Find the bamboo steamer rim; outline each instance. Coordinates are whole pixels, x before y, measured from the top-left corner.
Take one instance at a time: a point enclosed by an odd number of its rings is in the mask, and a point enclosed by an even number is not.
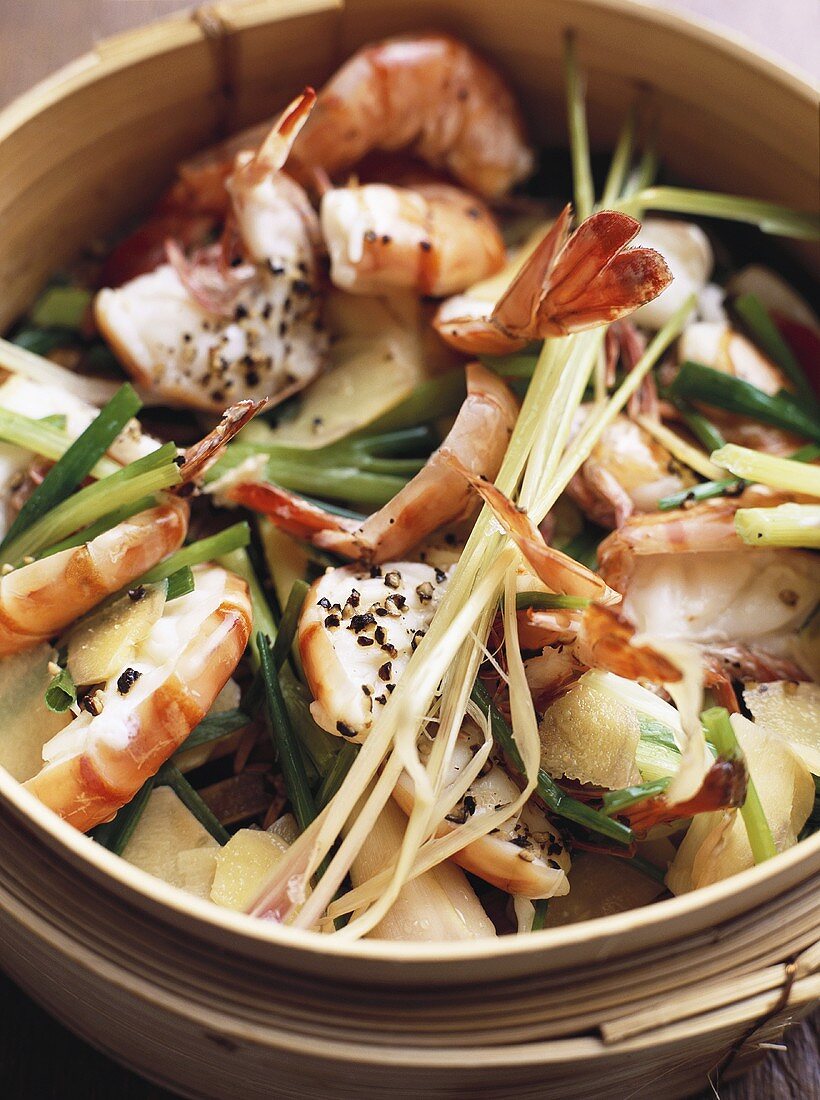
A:
[[[623,913],[525,935],[452,943],[398,943],[375,940],[345,941],[336,936],[321,935],[236,913],[192,896],[127,863],[62,821],[0,767],[0,796],[54,848],[64,848],[103,875],[140,897],[230,936],[306,950],[315,955],[353,960],[363,959],[394,964],[437,963],[542,954],[545,946],[557,952],[580,943],[605,955],[607,942],[616,936],[698,915],[703,926],[725,919],[724,905],[731,899],[768,880],[773,895],[793,882],[798,865],[806,864],[801,880],[820,872],[820,834],[816,834],[766,863],[699,890]],[[344,0],[243,0],[233,3],[219,3],[180,13],[98,43],[95,49],[43,80],[0,112],[0,143],[64,97],[102,78],[128,68],[141,58],[222,37],[301,14],[344,9]],[[635,0],[574,0],[576,6],[655,24],[756,72],[814,107],[817,93],[810,76],[787,71],[773,54],[750,44],[742,35],[717,29],[711,22],[655,9]]]

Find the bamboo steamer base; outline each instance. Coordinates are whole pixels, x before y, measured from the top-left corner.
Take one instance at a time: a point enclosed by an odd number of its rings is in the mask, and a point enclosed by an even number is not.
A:
[[[528,937],[452,945],[352,944],[274,927],[199,903],[130,867],[59,822],[0,770],[0,965],[78,1035],[143,1075],[184,1095],[219,1100],[290,1097],[462,1097],[475,1091],[490,1097],[679,1097],[703,1087],[708,1072],[739,1070],[818,998],[820,836],[731,882],[642,910]],[[12,322],[51,273],[87,241],[112,230],[160,191],[178,158],[233,129],[267,116],[308,82],[319,83],[358,45],[385,33],[436,26],[459,33],[497,59],[517,86],[539,144],[564,143],[560,39],[566,26],[577,28],[581,61],[589,71],[593,144],[610,149],[638,81],[654,85],[660,123],[659,145],[672,172],[691,182],[809,207],[817,200],[817,137],[814,93],[773,65],[680,20],[619,0],[284,0],[258,0],[240,5],[213,5],[107,42],[11,106],[0,118],[0,327]]]

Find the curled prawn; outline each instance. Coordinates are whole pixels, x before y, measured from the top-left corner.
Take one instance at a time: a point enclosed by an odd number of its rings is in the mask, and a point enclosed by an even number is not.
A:
[[[504,243],[494,219],[484,204],[456,187],[440,183],[420,183],[410,188],[374,183],[329,190],[323,195],[320,214],[322,230],[330,257],[332,282],[345,291],[368,295],[395,288],[408,288],[424,295],[440,297],[456,293],[501,269],[505,259]]]
[[[122,670],[110,678],[96,695],[98,713],[81,712],[43,748],[45,766],[25,785],[39,800],[83,832],[112,817],[179,746],[208,710],[235,668],[245,648],[251,627],[251,609],[245,581],[213,565],[197,568],[195,591],[165,605],[164,613],[131,659],[132,685],[123,689]]]
[[[804,679],[812,666],[811,639],[800,632],[820,597],[820,571],[815,555],[802,551],[747,547],[735,534],[733,518],[738,507],[759,502],[778,503],[778,496],[760,486],[749,486],[740,497],[704,501],[688,510],[634,517],[604,540],[599,549],[600,574],[624,594],[623,616],[639,632],[697,645],[713,677],[747,680]]]
[[[410,480],[389,503],[360,524],[334,516],[288,492],[270,484],[236,480],[222,492],[227,500],[267,514],[282,529],[348,559],[370,562],[397,561],[432,532],[471,513],[473,505],[472,491],[462,475],[451,467],[454,455],[464,468],[491,479],[498,473],[519,410],[514,395],[497,375],[478,364],[467,365],[467,396],[441,448],[432,454],[421,471]]]
[[[96,323],[127,371],[140,383],[163,400],[216,412],[240,397],[283,399],[306,385],[323,367],[327,344],[319,314],[321,280],[318,261],[320,234],[317,216],[302,188],[281,170],[293,142],[310,111],[314,96],[309,89],[285,110],[257,152],[238,155],[226,184],[231,204],[221,242],[187,257],[176,241],[167,243],[167,262],[116,289],[100,290],[94,304]]]
[[[569,229],[572,209],[568,205],[493,307],[462,295],[443,303],[433,323],[443,340],[467,354],[501,355],[519,350],[532,340],[581,331],[623,317],[658,296],[673,278],[663,258],[650,248],[625,248],[640,231],[640,223],[625,214],[603,210],[586,219],[571,235]]]
[[[125,587],[178,548],[184,540],[188,529],[189,507],[186,499],[171,492],[164,494],[160,503],[125,520],[87,542],[21,566],[0,576],[0,657],[26,649],[54,636],[105,598]],[[184,452],[180,459],[181,489],[190,488],[224,449],[226,443],[262,408],[262,403],[241,402],[227,411],[216,428]]]
[[[466,45],[447,35],[429,34],[391,38],[360,49],[341,67],[320,92],[316,109],[294,148],[291,165],[303,173],[318,168],[332,175],[357,164],[371,150],[407,150],[434,168],[443,169],[466,186],[485,197],[501,196],[531,173],[534,162],[515,97],[501,76]]]
[[[129,584],[181,545],[187,532],[189,510],[186,500],[168,495],[164,503],[133,516],[81,546],[70,548],[20,567],[0,577],[0,657],[31,647],[52,637],[107,596]]]
[[[450,858],[458,865],[508,893],[533,898],[542,898],[565,894],[569,888],[566,875],[570,865],[569,856],[557,831],[535,800],[531,799],[517,815],[489,834],[469,843]],[[491,757],[478,777],[437,828],[436,836],[445,836],[469,819],[498,809],[518,798],[520,791],[497,758]],[[458,736],[450,768],[450,781],[456,779],[460,770],[468,765],[480,743],[478,731],[467,720]],[[393,792],[393,798],[408,815],[414,807],[413,781],[403,772]]]

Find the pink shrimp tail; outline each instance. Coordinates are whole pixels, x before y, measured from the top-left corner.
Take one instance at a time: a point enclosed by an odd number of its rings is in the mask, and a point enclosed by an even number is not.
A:
[[[324,531],[349,532],[358,529],[359,523],[332,515],[295,494],[270,483],[241,482],[232,486],[226,492],[227,499],[269,517],[277,528],[292,536],[310,541],[319,533]]]
[[[495,307],[489,319],[490,324],[512,339],[534,339],[552,335],[565,335],[617,320],[658,296],[671,283],[672,275],[660,254],[649,248],[625,249],[640,230],[639,222],[625,214],[613,211],[600,211],[587,219],[569,236],[571,209],[568,205]]]
[[[218,425],[201,440],[186,449],[180,471],[183,485],[200,476],[221,456],[230,440],[259,412],[268,404],[267,398],[258,401],[244,400],[237,403],[225,410]]]
[[[620,595],[609,588],[597,574],[555,548],[548,546],[540,532],[527,515],[517,507],[492,483],[471,471],[452,453],[442,448],[440,454],[444,461],[464,477],[491,509],[498,520],[542,581],[557,593],[585,596],[608,603],[620,600]]]

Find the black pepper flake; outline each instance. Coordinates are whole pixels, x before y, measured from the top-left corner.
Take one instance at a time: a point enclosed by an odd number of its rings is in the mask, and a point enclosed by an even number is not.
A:
[[[292,284],[292,288],[295,294],[310,294],[312,289],[309,282],[303,279],[295,279]]]
[[[368,647],[374,645],[374,639],[368,636],[364,635],[357,636],[357,642],[360,646],[364,647]]]
[[[447,575],[445,571],[437,567],[436,566],[434,570],[437,583],[443,583],[446,579]]]
[[[388,597],[386,602],[391,602],[395,606],[397,610],[401,611],[405,609],[407,605],[406,597],[402,594],[397,593]]]
[[[396,570],[392,570],[384,575],[384,582],[387,587],[394,589],[399,588],[402,582],[401,573]]]
[[[382,576],[382,571],[380,566],[376,565],[372,565],[370,568],[369,574],[372,579],[378,578]]]
[[[382,606],[374,606],[373,610],[376,616],[383,617],[387,616],[389,613],[387,608]]]
[[[144,585],[140,585],[128,591],[128,596],[133,602],[137,602],[143,599],[146,594],[146,589]]]
[[[560,869],[560,864],[553,859],[548,859],[547,863],[549,867],[556,870]]]
[[[387,685],[386,683],[386,690],[387,692],[392,694],[392,693],[395,689],[396,685],[392,683],[388,683]]]
[[[252,387],[258,385],[260,380],[260,376],[256,370],[248,370],[245,375],[246,384]]]
[[[388,661],[381,665],[378,671],[378,675],[382,681],[389,681],[392,674],[392,661]]]
[[[353,616],[350,621],[349,628],[355,632],[358,633],[375,624],[375,616],[370,612],[365,612]]]
[[[526,848],[529,844],[529,840],[527,836],[514,836],[510,839],[510,843],[520,848]]]
[[[330,600],[326,597],[322,597],[317,601],[319,605],[327,610],[331,610],[331,605]]]
[[[330,614],[325,617],[324,622],[324,626],[327,628],[337,628],[340,624],[340,617],[336,614]]]
[[[94,717],[99,716],[102,712],[103,708],[102,699],[102,694],[99,689],[95,689],[83,697],[79,702],[82,709],[89,713]]]
[[[429,253],[432,249],[432,243],[427,240],[421,240],[419,244],[420,249],[426,253]]]
[[[236,306],[234,313],[234,321],[240,321],[248,317],[248,311],[247,307],[242,304]]]
[[[352,738],[356,736],[356,731],[347,724],[340,720],[336,724],[336,729],[338,733],[347,738]]]
[[[281,265],[277,264],[270,260],[269,259],[268,264],[271,273],[275,276],[282,276],[285,272],[285,267]]]
[[[463,799],[463,805],[466,816],[471,816],[475,813],[476,807],[476,800],[471,794],[466,794]]]
[[[133,668],[127,667],[119,677],[117,681],[117,689],[120,695],[127,695],[131,688],[141,676],[141,672]]]
[[[385,642],[379,647],[392,658],[396,657],[398,652],[395,646],[389,642]]]
[[[434,594],[434,589],[432,583],[428,581],[419,584],[416,588],[416,594],[421,602],[429,602],[432,598]]]
[[[185,343],[190,343],[193,338],[191,333],[185,331],[182,338]]]
[[[376,233],[373,229],[369,229],[364,232],[363,236],[365,241],[369,243],[374,243],[378,237]]]
[[[354,587],[351,591],[346,602],[349,605],[354,608],[359,606],[361,597],[359,592]]]
[[[385,695],[383,694],[375,698],[375,702],[376,702],[382,705],[386,704],[387,699]]]
[[[425,631],[421,630],[416,630],[413,635],[411,641],[411,649],[414,653],[422,639],[425,635]]]
[[[364,694],[368,697],[372,696],[372,691],[370,687],[365,684],[361,684],[361,688]]]
[[[382,646],[387,642],[387,636],[386,631],[384,627],[379,624],[376,628],[374,636],[377,643]]]
[[[266,302],[263,307],[261,311],[261,315],[262,319],[266,321],[269,320],[272,312],[272,305],[270,302]]]
[[[392,240],[391,236],[387,234],[383,234],[381,238],[382,244],[386,246],[390,244]]]

